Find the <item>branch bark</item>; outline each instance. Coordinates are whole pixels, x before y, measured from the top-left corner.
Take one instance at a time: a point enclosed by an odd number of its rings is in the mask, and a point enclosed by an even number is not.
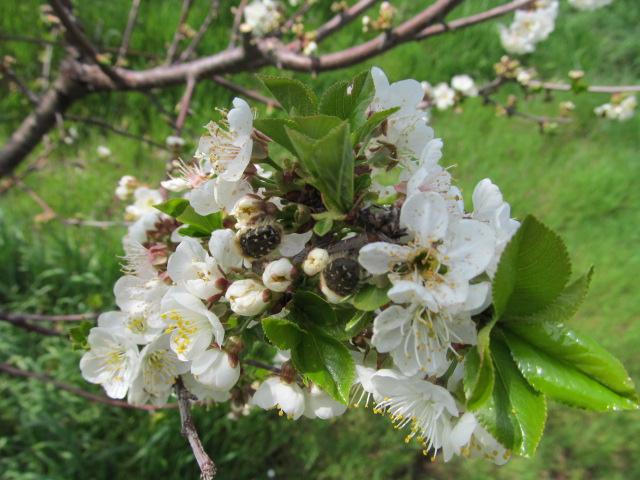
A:
[[[183,384],[181,378],[176,381],[176,392],[178,396],[178,404],[181,420],[182,434],[187,440],[192,450],[201,472],[201,480],[211,480],[215,477],[217,472],[216,465],[206,452],[200,439],[191,414],[190,394]]]
[[[134,28],[136,23],[140,6],[141,0],[132,0],[132,4],[130,10],[121,45],[119,49],[116,61],[116,65],[121,65],[124,61],[127,55],[128,50],[131,37]]]

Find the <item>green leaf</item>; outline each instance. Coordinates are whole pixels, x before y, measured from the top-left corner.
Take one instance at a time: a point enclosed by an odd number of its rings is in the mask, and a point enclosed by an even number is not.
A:
[[[377,174],[374,178],[376,182],[383,186],[392,186],[397,185],[400,181],[400,177],[403,171],[403,167],[398,166],[389,170],[385,170]]]
[[[200,227],[192,225],[188,225],[179,229],[178,231],[181,235],[190,237],[199,238],[203,238],[207,237],[212,233]]]
[[[317,236],[321,237],[325,235],[330,232],[333,226],[333,220],[330,218],[326,218],[317,221],[313,227],[313,231]]]
[[[530,363],[538,357],[543,364],[551,363],[554,372],[567,370],[567,377],[573,378],[575,371],[602,385],[596,387],[594,394],[601,390],[600,386],[626,397],[636,398],[635,386],[624,367],[618,360],[594,340],[584,335],[580,335],[563,324],[550,321],[508,323],[504,325],[509,343],[517,347],[513,353],[518,365],[523,365],[523,373],[527,379],[533,378],[535,382],[541,382],[538,378],[546,376],[542,363],[539,369],[532,371],[535,365]],[[573,395],[586,400],[588,393],[578,389]],[[560,383],[564,377],[560,376],[545,382]],[[567,391],[573,384],[569,383],[561,387]],[[586,382],[574,383],[583,386]],[[525,355],[521,359],[518,355]]]
[[[580,277],[567,287],[563,291],[553,302],[537,312],[531,315],[525,316],[512,316],[503,318],[503,321],[511,323],[518,322],[526,322],[530,323],[546,321],[561,322],[568,320],[574,316],[587,295],[593,272],[593,267],[588,273]]]
[[[222,228],[222,213],[218,212],[203,216],[196,213],[189,204],[176,219],[181,222],[190,226],[197,227],[206,233],[210,233],[215,230]]]
[[[351,302],[358,310],[367,311],[374,311],[390,301],[387,295],[388,288],[380,288],[373,285],[366,285],[357,292],[352,299]]]
[[[71,342],[73,350],[89,350],[90,347],[87,341],[90,330],[95,326],[94,322],[84,321],[69,330],[69,338]]]
[[[539,328],[528,335],[526,339],[511,331],[512,325],[508,325],[509,330],[504,334],[512,355],[520,371],[533,387],[550,398],[572,406],[598,411],[625,410],[638,408],[637,402],[620,395],[594,378],[593,373],[610,381],[619,375],[618,366],[612,378],[606,378],[605,366],[616,361],[603,350],[594,349],[590,342],[580,341],[572,331],[555,330],[556,335],[560,332],[560,338],[546,335],[536,338],[535,345],[526,340],[538,335],[550,333]],[[537,346],[548,341],[553,342],[543,350]],[[521,335],[526,328],[526,324],[514,324],[520,326],[518,330]],[[532,324],[531,328],[541,327],[541,324]],[[583,372],[580,367],[584,368],[591,373]],[[562,345],[566,341],[568,345]]]
[[[349,81],[345,80],[339,81],[328,88],[322,96],[319,107],[320,113],[335,116],[345,120],[359,118],[364,118],[363,112],[370,104],[373,98],[375,91],[369,71],[364,71],[357,75]]]
[[[493,391],[495,378],[493,364],[489,351],[485,352],[481,358],[476,346],[473,346],[465,356],[463,384],[466,403],[469,410],[476,410],[486,403]]]
[[[343,121],[339,118],[335,116],[319,115],[311,115],[313,116],[297,117],[293,117],[293,128],[309,137],[317,140],[327,135],[332,130],[340,125]]]
[[[322,297],[312,292],[300,290],[294,294],[292,304],[292,314],[305,325],[315,325],[319,326],[335,324],[337,322],[337,318],[333,309],[329,303]]]
[[[285,77],[265,75],[259,75],[257,76],[290,115],[299,115],[304,116],[309,115],[313,115],[317,113],[317,98],[314,92],[305,84],[297,80]]]
[[[187,199],[179,198],[174,198],[166,201],[162,203],[154,205],[154,208],[174,218],[176,218],[183,213],[184,210],[189,206],[189,202]]]
[[[391,115],[399,110],[401,107],[393,107],[393,108],[376,112],[372,115],[356,130],[354,132],[351,139],[354,146],[360,143],[366,143],[369,139],[377,127]]]
[[[503,252],[492,286],[494,310],[499,318],[505,315],[519,316],[532,314],[542,309],[555,300],[563,290],[570,276],[571,268],[566,248],[560,237],[532,216],[527,216],[520,227]]]
[[[546,419],[546,403],[544,397],[531,388],[519,371],[510,355],[508,347],[499,337],[493,334],[491,344],[491,352],[494,361],[495,375],[494,389],[492,395],[485,404],[476,414],[483,425],[505,446],[522,455],[527,457],[534,454],[543,432]]]
[[[295,154],[296,152],[285,130],[285,125],[291,128],[295,126],[295,124],[292,120],[280,118],[268,118],[264,119],[254,119],[254,128],[255,128],[269,137],[275,142],[282,146],[291,152]]]
[[[348,349],[339,341],[331,337],[317,327],[311,326],[308,331],[302,334],[300,341],[292,350],[292,361],[297,370],[309,380],[315,383],[322,389],[336,400],[344,404],[348,404],[349,392],[355,376],[355,363]]]
[[[304,331],[295,323],[284,318],[269,317],[262,320],[262,324],[263,330],[269,341],[280,349],[285,350],[292,349],[301,341]]]
[[[325,204],[330,208],[345,213],[352,207],[354,191],[354,158],[349,139],[349,125],[345,121],[337,127],[333,129],[325,136],[315,141],[309,137],[295,130],[285,127],[303,167],[310,177],[310,182],[322,193]]]
[[[355,313],[347,323],[344,328],[344,334],[343,338],[348,339],[352,338],[357,335],[363,330],[373,321],[374,315],[372,312],[360,311],[356,311]]]

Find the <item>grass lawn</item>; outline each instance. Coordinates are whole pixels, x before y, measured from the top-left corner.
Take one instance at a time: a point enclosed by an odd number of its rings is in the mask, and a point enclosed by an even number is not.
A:
[[[475,98],[465,103],[463,112],[434,112],[432,124],[445,143],[444,165],[456,165],[454,173],[469,198],[476,181],[488,176],[501,187],[517,218],[531,212],[563,235],[574,260],[574,276],[595,265],[592,291],[572,325],[594,337],[623,360],[636,382],[640,382],[640,296],[635,282],[640,271],[640,190],[634,183],[640,176],[640,115],[624,123],[599,120],[590,111],[608,97],[562,94],[549,103],[537,100],[524,107],[536,113],[555,113],[560,100],[571,99],[577,104],[576,120],[551,135],[540,135],[535,125],[516,119],[501,118]],[[546,434],[534,459],[515,459],[501,469],[483,461],[457,460],[449,464],[431,463],[383,418],[361,409],[352,411],[333,422],[289,421],[261,411],[236,420],[228,419],[224,408],[200,409],[195,416],[209,452],[220,466],[220,479],[263,479],[272,467],[279,478],[357,479],[422,478],[517,479],[640,479],[640,412],[597,415],[552,404]],[[194,478],[195,468],[191,452],[179,434],[178,411],[156,413],[132,412],[96,405],[37,382],[0,376],[0,479],[137,478]],[[23,190],[15,188],[0,198],[0,310],[66,313],[112,308],[112,286],[119,273],[121,229],[100,230],[33,221],[41,210]],[[153,183],[161,178],[166,154],[80,124],[78,143],[55,150],[46,170],[30,175],[25,182],[64,217],[119,219],[123,208],[112,196],[118,177],[128,173]],[[571,11],[563,0],[557,30],[526,61],[547,77],[563,78],[570,68],[584,68],[593,83],[640,83],[640,3],[635,0],[616,0],[612,6],[593,13]],[[349,71],[356,72],[372,65],[382,66],[392,79],[415,78],[436,83],[463,71],[482,81],[491,78],[491,66],[502,55],[494,22],[420,44],[410,44]],[[43,372],[97,392],[81,379],[78,369],[79,352],[72,351],[67,341],[17,331],[5,323],[0,324],[0,361]],[[162,141],[170,132],[143,95],[132,93],[120,96],[101,94],[74,107],[74,113],[89,114]],[[175,2],[154,0],[141,7],[141,24],[134,35],[132,48],[163,53],[180,10]],[[125,0],[76,2],[89,33],[106,44],[118,45],[130,2]],[[215,106],[226,107],[233,96],[216,85],[203,83],[198,88],[185,135],[194,143]],[[37,35],[37,0],[11,1],[15,15],[0,15],[0,31]],[[0,140],[5,138],[27,107],[17,92],[0,98]],[[38,71],[34,47],[1,42],[2,51],[18,58],[17,71]],[[202,46],[211,52],[226,43],[227,26],[217,25]],[[355,27],[323,49],[335,49],[354,43],[361,35]],[[312,84],[319,90],[349,73],[337,72],[319,76]],[[501,2],[476,0],[466,2],[460,11],[470,13]],[[197,28],[209,1],[198,0],[189,20]],[[162,94],[163,105],[172,110],[182,92],[178,88]],[[114,154],[108,160],[97,159],[96,146],[107,144]],[[428,2],[396,2],[402,9],[413,10]],[[237,80],[255,86],[249,75],[239,75]],[[220,23],[229,24],[228,7]]]

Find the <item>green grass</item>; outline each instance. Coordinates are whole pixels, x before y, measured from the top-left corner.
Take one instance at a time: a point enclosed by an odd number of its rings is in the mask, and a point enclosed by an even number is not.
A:
[[[640,191],[635,184],[640,175],[640,118],[618,124],[595,119],[590,110],[607,97],[556,95],[551,103],[537,101],[526,107],[538,113],[553,112],[560,100],[571,98],[578,104],[577,120],[552,135],[540,135],[534,125],[515,119],[498,118],[477,100],[465,102],[463,113],[435,113],[432,124],[445,142],[444,165],[456,165],[454,173],[469,198],[476,181],[488,176],[499,184],[518,218],[530,212],[563,234],[574,260],[574,276],[596,265],[592,291],[572,326],[595,337],[624,361],[634,379],[639,382],[640,301],[636,281],[640,266]],[[357,479],[420,478],[524,479],[640,478],[640,413],[593,414],[552,405],[547,430],[534,459],[516,459],[500,469],[483,461],[458,460],[448,464],[430,463],[384,419],[367,411],[352,411],[333,422],[288,421],[260,411],[236,420],[227,419],[225,408],[200,409],[195,416],[208,449],[219,464],[222,479],[266,478],[267,469],[274,468],[279,478]],[[194,478],[196,470],[190,451],[180,435],[177,411],[148,414],[95,405],[37,382],[0,376],[0,477],[8,479],[131,478]],[[40,209],[25,192],[16,187],[0,199],[0,307],[7,310],[61,313],[111,308],[113,301],[111,290],[119,270],[121,229],[99,230],[33,222]],[[31,175],[26,182],[61,215],[101,219],[120,218],[122,206],[112,198],[118,177],[130,172],[153,184],[161,178],[165,158],[161,152],[79,125],[79,142],[56,150],[45,170]],[[557,31],[527,60],[548,77],[563,78],[570,68],[584,68],[595,83],[638,83],[640,79],[640,4],[634,0],[617,0],[610,8],[593,13],[570,13],[564,1]],[[373,64],[382,66],[393,80],[410,77],[437,83],[463,71],[481,79],[490,79],[492,65],[501,55],[494,22],[418,44],[406,45],[351,71],[322,74],[313,83],[317,90]],[[81,380],[77,366],[79,356],[64,339],[43,339],[0,323],[0,359],[98,392]],[[92,96],[73,108],[73,112],[109,119],[122,127],[162,140],[170,131],[142,94]],[[142,2],[141,21],[133,37],[132,48],[163,54],[179,12],[173,1]],[[126,21],[128,1],[76,2],[90,35],[106,45],[119,45],[118,33]],[[211,83],[199,84],[185,134],[193,143],[216,106],[227,107],[233,95]],[[38,35],[37,3],[31,0],[15,3],[15,14],[0,16],[0,31]],[[4,138],[25,111],[27,103],[15,92],[0,99],[0,138]],[[37,48],[7,42],[2,49],[18,58],[17,70],[26,74],[38,72]],[[230,13],[226,12],[202,45],[206,52],[225,46]],[[335,49],[352,44],[362,37],[355,27],[322,48]],[[182,93],[179,87],[160,94],[164,106],[171,111]],[[499,2],[469,1],[460,10],[469,13]],[[94,149],[104,143],[114,152],[111,160],[98,160]],[[208,2],[198,1],[190,19],[196,28]],[[257,87],[253,77],[239,74],[237,80]],[[416,10],[415,2],[402,2],[401,9]]]

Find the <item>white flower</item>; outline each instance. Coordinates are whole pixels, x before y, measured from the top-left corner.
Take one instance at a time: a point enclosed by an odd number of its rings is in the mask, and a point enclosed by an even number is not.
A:
[[[197,381],[216,390],[223,391],[229,391],[236,383],[240,374],[240,367],[237,359],[233,359],[225,352],[217,348],[211,348],[201,353],[192,360],[191,367],[191,372]]]
[[[115,194],[117,198],[124,201],[128,199],[132,195],[139,184],[138,180],[134,177],[130,175],[126,175],[121,177],[118,183],[118,185],[115,191]]]
[[[161,181],[161,186],[167,190],[173,192],[181,192],[189,188],[189,184],[187,180],[182,178],[172,178],[168,180]]]
[[[461,75],[457,75],[452,78],[451,83],[452,88],[456,90],[465,96],[474,97],[478,95],[478,90],[473,79],[468,75],[465,74]]]
[[[124,398],[134,376],[139,360],[139,353],[136,344],[123,336],[116,334],[113,330],[100,327],[93,327],[88,336],[89,351],[82,356],[80,363],[80,367],[83,377],[89,382],[102,385],[109,397],[114,398]]]
[[[266,266],[262,276],[262,280],[265,286],[269,289],[276,292],[283,292],[287,290],[291,284],[296,271],[294,267],[287,258],[281,258],[281,259],[271,262]]]
[[[620,100],[614,97],[614,101],[611,103],[606,103],[598,107],[596,107],[594,111],[597,115],[616,120],[623,121],[633,117],[637,103],[635,96],[630,96]]]
[[[223,210],[229,212],[240,198],[247,194],[252,193],[251,185],[244,178],[237,181],[230,181],[226,180],[221,177],[217,178],[205,181],[189,192],[185,195],[196,212],[201,215],[206,215]]]
[[[177,284],[184,287],[187,291],[204,300],[208,299],[222,292],[227,283],[214,258],[209,255],[196,239],[188,237],[180,242],[175,251],[169,258],[167,265],[167,271],[173,281]]]
[[[427,81],[424,81],[420,82],[421,86],[422,87],[424,96],[428,97],[429,98],[433,97],[433,86]]]
[[[260,283],[252,279],[235,280],[228,288],[225,294],[225,298],[229,301],[231,310],[238,315],[247,316],[252,316],[260,314],[267,307],[270,296],[268,290]]]
[[[305,274],[309,276],[313,276],[321,272],[329,262],[330,258],[328,251],[324,249],[320,248],[313,248],[308,254],[306,258],[303,263],[303,270]]]
[[[502,194],[497,186],[492,183],[490,179],[482,179],[475,188],[472,196],[474,209],[471,217],[486,224],[493,230],[495,237],[495,246],[494,253],[487,267],[487,271],[491,277],[496,271],[498,262],[502,253],[508,242],[518,229],[520,224],[519,222],[511,218],[510,209],[510,205],[503,200]]]
[[[304,413],[306,405],[305,395],[302,389],[295,383],[288,383],[279,377],[269,377],[262,383],[253,396],[250,402],[252,404],[266,410],[277,407],[281,413],[294,420],[298,419]]]
[[[318,44],[314,41],[312,41],[307,44],[303,50],[303,53],[308,56],[310,56],[314,54],[318,49]]]
[[[138,369],[128,396],[128,402],[137,404],[152,403],[158,405],[165,404],[177,376],[187,372],[189,368],[189,364],[180,360],[177,356],[169,347],[169,339],[168,335],[163,335],[148,345],[141,351]]]
[[[451,107],[455,104],[455,91],[451,88],[445,83],[443,82],[436,85],[433,90],[433,101],[435,105],[438,110],[445,110]]]
[[[196,380],[192,374],[187,373],[182,375],[182,379],[185,386],[197,399],[203,401],[212,400],[216,402],[222,402],[226,401],[230,398],[230,394],[228,390],[218,390],[210,386],[203,384]]]
[[[376,410],[387,414],[393,421],[397,428],[403,428],[409,424],[411,431],[406,440],[416,436],[421,440],[426,450],[438,450],[442,448],[445,458],[450,458],[452,452],[447,440],[451,434],[453,418],[459,416],[454,397],[444,388],[419,378],[412,378],[406,377],[392,370],[385,369],[377,372],[372,378],[373,384],[383,398],[377,405]]]
[[[105,159],[111,156],[112,152],[111,151],[108,147],[103,145],[99,145],[96,150],[99,159]]]
[[[255,36],[263,36],[278,28],[282,19],[278,2],[271,0],[254,0],[244,8],[244,21],[243,30],[252,32]]]
[[[388,292],[389,298],[396,303],[420,303],[433,312],[448,307],[465,303],[469,292],[469,281],[484,271],[489,263],[494,251],[495,238],[489,226],[475,220],[450,218],[445,200],[435,192],[419,192],[408,197],[401,210],[400,223],[413,238],[407,246],[383,242],[376,242],[364,246],[359,252],[359,263],[373,275],[387,274],[394,285]]]
[[[221,229],[213,231],[209,243],[209,250],[217,263],[225,272],[236,269],[242,268],[243,264],[243,256],[234,231],[230,229]]]
[[[187,292],[173,286],[164,297],[161,304],[162,316],[167,325],[166,332],[170,334],[170,347],[181,360],[192,360],[207,349],[214,339],[221,346],[224,338],[224,329],[217,316],[205,308],[200,299]]]
[[[512,23],[508,28],[500,24],[500,36],[503,47],[507,52],[517,54],[532,53],[535,49],[535,45],[540,42],[546,39],[554,29],[559,5],[557,0],[553,0],[539,4],[539,8],[531,10],[517,10]]]
[[[137,187],[134,192],[134,203],[126,207],[125,209],[128,220],[137,220],[148,214],[156,214],[160,213],[154,206],[163,202],[162,194],[157,190],[150,189],[146,187]]]
[[[319,418],[325,420],[341,415],[346,411],[347,406],[333,399],[326,393],[320,389],[317,385],[313,384],[308,392],[305,392],[305,408],[304,415],[309,418]]]
[[[375,317],[373,328],[373,336],[371,342],[379,353],[390,352],[396,366],[406,375],[410,376],[419,373],[438,377],[444,374],[449,366],[447,355],[452,343],[475,344],[476,338],[476,332],[475,325],[470,316],[466,314],[453,315],[446,311],[435,313],[417,306],[412,306],[405,308],[393,304]]]
[[[111,311],[100,314],[97,323],[99,327],[105,328],[111,330],[115,333],[121,335],[130,339],[137,344],[146,344],[152,341],[162,332],[162,328],[151,326],[146,316],[148,312],[144,309],[137,309],[132,311]]]
[[[241,197],[234,205],[230,212],[230,213],[236,220],[236,228],[245,227],[254,224],[266,216],[266,205],[265,201],[255,194],[249,194]]]
[[[381,398],[374,386],[372,380],[373,376],[377,371],[375,367],[375,361],[371,361],[365,362],[364,356],[359,352],[351,352],[355,362],[356,376],[351,391],[350,400],[350,404],[357,408],[362,404],[366,408],[372,400],[379,402]]]
[[[611,4],[614,0],[568,0],[569,4],[573,7],[579,10],[594,10]]]
[[[472,413],[468,412],[461,416],[457,423],[453,428],[447,442],[449,447],[445,449],[449,456],[445,461],[449,460],[453,454],[465,453],[473,458],[480,457],[493,461],[496,465],[503,465],[510,459],[510,452],[490,435],[479,423],[476,417]]]
[[[167,137],[165,141],[166,145],[170,148],[179,148],[184,147],[186,143],[184,139],[178,136],[177,136],[172,135]]]

